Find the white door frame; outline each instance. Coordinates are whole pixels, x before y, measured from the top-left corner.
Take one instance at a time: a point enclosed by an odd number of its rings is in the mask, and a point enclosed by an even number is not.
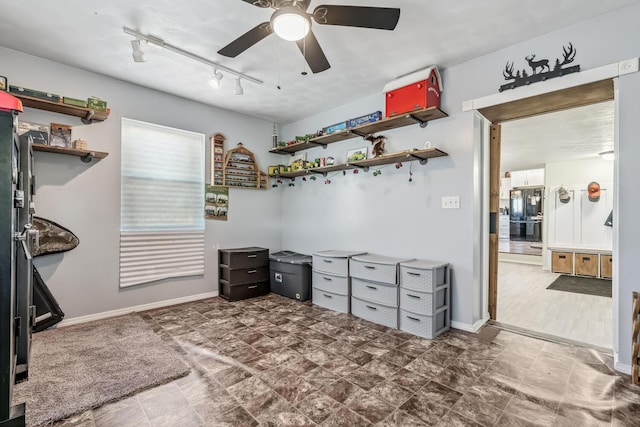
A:
[[[640,62],[638,57],[626,60],[573,74],[508,91],[462,102],[462,111],[473,111],[477,114],[481,115],[477,110],[484,108],[506,103],[608,79],[614,79],[614,152],[619,153],[619,91],[617,83],[617,77],[638,71]],[[620,303],[618,278],[619,278],[618,254],[618,228],[614,226],[612,243],[613,248],[612,313],[612,347],[614,355],[614,368],[623,372],[630,373],[630,366],[618,364],[619,340],[619,307]],[[489,226],[488,221],[482,221],[481,237],[482,241],[480,253],[474,253],[474,262],[481,262],[483,275],[474,285],[482,288],[483,302],[483,311],[488,311],[488,306],[486,302],[488,293],[488,266]],[[618,218],[619,189],[618,180],[618,156],[614,160],[614,176],[613,207],[615,223],[619,223]],[[481,197],[483,209],[478,215],[485,215],[484,209],[489,198],[489,185],[488,180],[483,180]],[[481,129],[475,129],[474,140],[481,139],[483,146],[482,151],[487,152],[488,139]],[[482,175],[486,177],[489,167],[489,156],[485,155],[483,159]]]

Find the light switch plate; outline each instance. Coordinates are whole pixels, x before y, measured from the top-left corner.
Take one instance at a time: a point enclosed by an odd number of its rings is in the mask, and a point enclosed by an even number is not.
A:
[[[446,196],[442,197],[442,208],[445,209],[459,209],[460,207],[460,197],[458,196]]]

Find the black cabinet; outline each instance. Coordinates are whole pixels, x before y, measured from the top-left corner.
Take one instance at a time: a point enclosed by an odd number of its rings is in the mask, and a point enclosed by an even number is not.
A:
[[[33,317],[32,288],[31,240],[33,235],[31,218],[33,207],[31,200],[33,190],[31,170],[32,151],[28,140],[20,141],[17,135],[17,115],[21,107],[15,98],[5,92],[0,91],[0,338],[0,426],[25,426],[24,404],[14,405],[12,398],[13,386],[15,382],[27,379]]]
[[[269,253],[268,249],[257,247],[248,247],[244,248],[219,249],[219,296],[230,301],[235,301],[264,295],[270,293],[269,278]]]

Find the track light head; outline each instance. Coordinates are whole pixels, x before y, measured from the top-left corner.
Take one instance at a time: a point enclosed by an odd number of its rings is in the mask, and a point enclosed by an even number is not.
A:
[[[138,39],[136,39],[131,41],[131,43],[133,51],[132,56],[135,62],[146,62],[146,56],[145,54],[143,50],[142,52],[141,46],[142,40]]]
[[[236,80],[234,92],[237,95],[243,95],[244,92],[241,83],[241,78],[236,78]]]
[[[214,88],[219,88],[223,75],[221,72],[216,69],[215,68],[212,76],[209,80],[209,84]]]

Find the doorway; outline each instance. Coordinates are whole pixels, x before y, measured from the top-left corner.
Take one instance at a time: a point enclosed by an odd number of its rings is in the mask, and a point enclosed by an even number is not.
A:
[[[588,249],[584,243],[594,243],[580,235],[580,226],[566,223],[566,218],[557,219],[559,211],[566,216],[566,211],[554,210],[558,204],[558,190],[568,185],[555,181],[570,181],[569,177],[546,180],[537,176],[540,172],[544,175],[546,165],[554,162],[544,160],[544,146],[550,138],[543,138],[530,148],[533,152],[525,153],[519,165],[508,148],[502,160],[502,147],[515,134],[512,129],[524,128],[539,129],[546,115],[582,115],[588,117],[602,106],[613,111],[613,80],[609,79],[481,109],[480,113],[491,122],[490,141],[490,219],[492,232],[489,236],[489,311],[491,319],[541,334],[601,347],[611,348],[611,297],[597,307],[593,305],[593,297],[576,293],[570,293],[547,288],[561,275],[551,267],[551,257],[560,246],[572,249],[572,264],[577,250]],[[582,183],[583,178],[575,178],[570,190],[574,198],[571,209],[578,210],[586,199],[588,182]],[[569,224],[578,231],[576,241],[567,240],[561,229]],[[612,181],[607,183],[609,199],[597,205],[600,209],[613,201]],[[582,280],[581,273],[576,276],[572,265],[571,274],[564,274]],[[592,309],[601,314],[587,319]],[[595,246],[599,249],[606,249],[607,241]],[[609,236],[607,255],[611,255],[611,241]],[[562,156],[562,150],[553,150],[557,156]],[[510,179],[518,185],[505,185]],[[603,146],[593,150],[609,151]],[[595,258],[600,262],[600,253],[595,253]],[[561,169],[567,165],[556,165],[555,169]],[[613,149],[613,138],[607,142]],[[595,277],[601,277],[599,267]],[[563,301],[565,307],[554,304]],[[611,177],[614,166],[610,163]],[[595,204],[585,206],[591,210]]]

